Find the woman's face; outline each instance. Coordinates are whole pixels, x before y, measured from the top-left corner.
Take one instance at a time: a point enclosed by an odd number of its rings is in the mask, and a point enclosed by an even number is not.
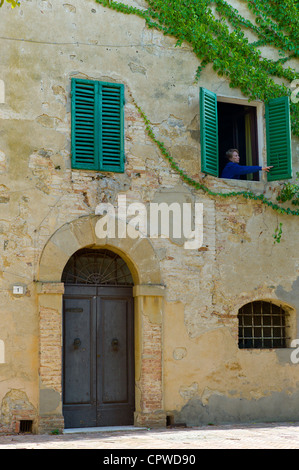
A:
[[[233,154],[231,158],[231,161],[235,163],[239,163],[240,159],[239,154],[237,152],[233,152]]]

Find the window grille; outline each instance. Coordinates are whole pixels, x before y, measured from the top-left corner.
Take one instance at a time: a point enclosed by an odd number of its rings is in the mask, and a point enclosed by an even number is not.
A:
[[[19,432],[22,433],[32,433],[32,426],[33,424],[32,420],[21,420],[20,423],[20,427]]]
[[[239,349],[252,348],[286,348],[286,314],[282,307],[271,303],[272,302],[256,301],[245,305],[240,309],[238,314],[239,324]]]
[[[131,273],[125,261],[117,254],[108,250],[81,249],[71,257],[64,269],[62,277],[62,282],[69,284],[85,284],[113,286],[133,286],[133,281]]]

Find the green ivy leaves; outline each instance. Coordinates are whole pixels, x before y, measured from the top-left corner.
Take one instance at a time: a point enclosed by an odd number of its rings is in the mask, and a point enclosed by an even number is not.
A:
[[[232,88],[238,87],[251,100],[259,99],[263,101],[291,94],[291,87],[277,84],[272,77],[284,78],[290,82],[299,77],[294,69],[282,66],[290,59],[299,56],[298,45],[299,33],[298,26],[299,14],[295,0],[275,0],[245,0],[249,9],[256,15],[255,25],[240,15],[238,11],[224,0],[174,0],[170,1],[160,0],[148,0],[149,9],[143,11],[113,0],[95,0],[102,5],[127,14],[135,14],[144,19],[148,27],[154,27],[164,33],[177,37],[176,46],[180,46],[185,41],[192,45],[194,52],[200,59],[201,63],[196,72],[196,80],[200,78],[200,73],[207,64],[212,63],[214,69],[219,75],[228,77]],[[212,196],[225,198],[239,196],[261,202],[279,213],[299,216],[299,211],[282,207],[269,200],[263,195],[256,195],[250,191],[222,193],[214,192],[203,184],[194,180],[181,170],[166,149],[163,143],[156,138],[147,117],[132,97],[134,102],[144,121],[148,135],[156,144],[173,169],[178,173],[187,184]],[[286,183],[277,199],[280,203],[289,200],[292,193],[293,203],[299,205],[299,186]],[[299,106],[291,102],[291,121],[293,134],[299,136]],[[262,57],[259,46],[269,45],[278,49],[280,57],[277,61]],[[241,28],[249,29],[258,36],[259,41],[250,43]],[[279,243],[282,231],[280,227],[275,234],[275,241]],[[219,18],[215,17],[209,6],[215,4]],[[228,23],[233,27],[233,31],[229,28]]]
[[[277,195],[277,199],[279,202],[283,202],[290,201],[294,205],[299,205],[299,185],[295,183],[291,183],[287,182],[288,183],[285,183],[278,196]],[[299,172],[297,172],[297,176],[296,181],[298,181],[299,179]]]
[[[224,0],[174,0],[170,1],[160,0],[148,0],[149,9],[145,10],[140,10],[112,0],[96,0],[99,4],[127,14],[134,14],[144,18],[148,26],[157,28],[165,34],[171,35],[177,38],[177,46],[181,46],[184,40],[193,47],[194,52],[201,61],[201,65],[197,69],[195,77],[198,81],[202,69],[209,63],[213,64],[213,69],[221,76],[227,77],[230,81],[230,87],[239,89],[251,100],[258,100],[266,101],[270,99],[292,94],[290,86],[277,83],[276,78],[285,79],[290,83],[299,76],[293,68],[284,66],[286,62],[292,58],[299,57],[298,41],[299,37],[298,27],[299,15],[295,0],[287,0],[283,3],[279,0],[245,0],[248,7],[255,16],[255,24],[241,16],[237,10]],[[277,61],[263,57],[257,46],[268,45],[277,49],[280,57]],[[293,134],[299,136],[299,106],[292,105],[291,110],[291,122]],[[255,33],[258,38],[258,42],[249,42],[244,33],[243,29]],[[215,5],[217,17],[210,8]]]
[[[4,1],[5,1],[10,4],[11,4],[11,7],[14,8],[17,6],[21,5],[20,4],[18,0],[4,0],[0,0],[0,8],[4,3]]]
[[[280,243],[282,235],[282,228],[283,224],[281,223],[280,222],[279,227],[276,227],[276,228],[273,235],[272,235],[274,239],[274,244],[279,243]]]

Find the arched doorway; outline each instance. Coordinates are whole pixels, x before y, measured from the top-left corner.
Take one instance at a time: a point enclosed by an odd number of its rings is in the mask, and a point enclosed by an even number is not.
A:
[[[36,275],[36,289],[39,317],[39,414],[38,433],[47,433],[55,429],[62,430],[68,426],[62,413],[63,405],[62,388],[63,384],[62,337],[63,299],[67,285],[62,280],[62,274],[67,264],[74,254],[85,247],[96,249],[106,249],[118,254],[126,263],[133,277],[135,356],[135,402],[134,425],[154,427],[167,425],[163,402],[162,363],[162,324],[164,308],[164,298],[166,290],[162,280],[158,258],[150,240],[146,238],[133,239],[129,238],[109,238],[101,239],[96,236],[95,226],[100,217],[88,216],[76,219],[63,225],[49,238],[42,251]],[[74,306],[69,308],[83,308]]]
[[[65,291],[63,299],[63,412],[66,428],[125,425],[134,424],[135,399],[134,394],[135,387],[134,378],[134,323],[133,300],[133,280],[129,269],[125,262],[118,254],[106,249],[80,249],[67,262],[62,275]]]

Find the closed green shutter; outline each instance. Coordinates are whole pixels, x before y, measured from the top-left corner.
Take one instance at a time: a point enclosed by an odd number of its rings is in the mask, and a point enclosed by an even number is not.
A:
[[[96,170],[98,166],[98,146],[96,142],[97,129],[96,114],[96,82],[85,80],[80,80],[72,79],[72,168],[81,169],[87,169]]]
[[[120,172],[124,172],[124,118],[123,114],[124,94],[124,89],[123,85],[118,85],[106,83],[102,83],[101,86],[101,140],[101,169],[107,171]]]
[[[267,175],[268,181],[273,181],[292,178],[292,172],[291,139],[290,122],[289,99],[286,95],[285,97],[273,99],[266,103],[266,123],[267,145],[267,166],[274,166]]]
[[[116,84],[78,79],[72,79],[72,168],[80,169],[106,171],[119,172],[124,172],[124,86],[121,84]]]
[[[218,127],[217,104],[217,98],[216,94],[204,88],[200,88],[200,125],[201,147],[201,171],[214,176],[218,176],[219,167],[218,144]]]

